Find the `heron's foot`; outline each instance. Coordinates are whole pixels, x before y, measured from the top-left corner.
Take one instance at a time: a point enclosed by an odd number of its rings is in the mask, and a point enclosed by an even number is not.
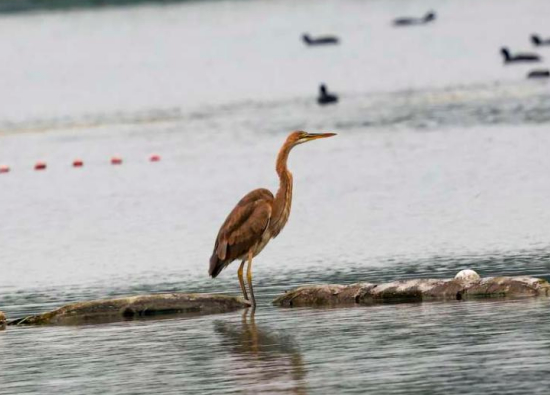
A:
[[[255,309],[255,303],[254,303],[248,299],[245,299],[244,302],[247,306],[248,307],[254,307]]]
[[[256,303],[255,298],[253,291],[250,292],[251,297],[250,302],[249,300],[251,307],[255,308],[256,307]]]

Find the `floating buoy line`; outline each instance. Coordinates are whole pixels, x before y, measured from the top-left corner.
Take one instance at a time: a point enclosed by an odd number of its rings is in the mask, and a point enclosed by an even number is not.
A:
[[[44,161],[37,161],[33,167],[35,171],[43,171],[48,168],[48,164]],[[114,156],[110,158],[110,165],[123,165],[123,158],[120,156]],[[72,161],[72,168],[80,168],[84,166],[84,162],[83,159],[77,158]],[[11,166],[4,164],[0,164],[0,174],[5,174],[11,172]],[[149,156],[149,162],[158,162],[161,160],[161,156],[157,154],[153,154]]]

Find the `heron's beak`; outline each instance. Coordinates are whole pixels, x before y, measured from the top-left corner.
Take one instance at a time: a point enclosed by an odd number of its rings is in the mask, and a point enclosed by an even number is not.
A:
[[[336,136],[336,133],[308,133],[307,136],[305,136],[306,141],[310,141],[318,139],[332,137],[332,136]]]

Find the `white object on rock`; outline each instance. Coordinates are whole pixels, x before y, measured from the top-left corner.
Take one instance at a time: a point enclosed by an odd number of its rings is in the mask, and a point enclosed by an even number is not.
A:
[[[467,269],[463,270],[461,270],[455,277],[455,279],[465,281],[477,281],[481,278],[478,274],[478,273],[473,270]]]

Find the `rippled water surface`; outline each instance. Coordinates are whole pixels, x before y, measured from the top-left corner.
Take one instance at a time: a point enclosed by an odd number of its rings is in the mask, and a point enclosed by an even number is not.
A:
[[[220,223],[242,195],[256,187],[278,188],[274,165],[277,150],[290,130],[335,131],[338,137],[296,147],[289,160],[295,183],[292,213],[286,229],[256,258],[254,276],[258,310],[189,318],[179,317],[88,326],[10,328],[0,333],[0,394],[45,393],[129,394],[148,393],[418,393],[546,393],[550,380],[549,299],[503,300],[387,305],[334,309],[281,309],[270,304],[277,295],[300,284],[378,282],[409,278],[447,278],[464,268],[476,269],[482,276],[526,274],[550,279],[549,85],[524,78],[532,66],[504,66],[497,50],[505,43],[515,50],[532,50],[527,36],[546,30],[550,4],[545,1],[337,1],[223,1],[0,16],[0,164],[9,164],[12,172],[0,175],[0,309],[12,318],[50,310],[73,301],[171,291],[240,293],[234,265],[213,281],[207,275],[208,259]],[[388,22],[395,16],[421,14],[434,7],[440,16],[434,25],[394,30]],[[330,48],[305,48],[298,38],[304,32],[340,34],[342,45]],[[315,102],[316,88],[322,81],[341,96],[340,104],[320,109]],[[49,163],[46,172],[32,170],[37,159]],[[121,167],[108,164],[114,154],[125,159]],[[84,159],[83,169],[69,166],[76,157]],[[163,157],[157,164],[147,161],[152,152]],[[550,60],[550,47],[538,52]]]

